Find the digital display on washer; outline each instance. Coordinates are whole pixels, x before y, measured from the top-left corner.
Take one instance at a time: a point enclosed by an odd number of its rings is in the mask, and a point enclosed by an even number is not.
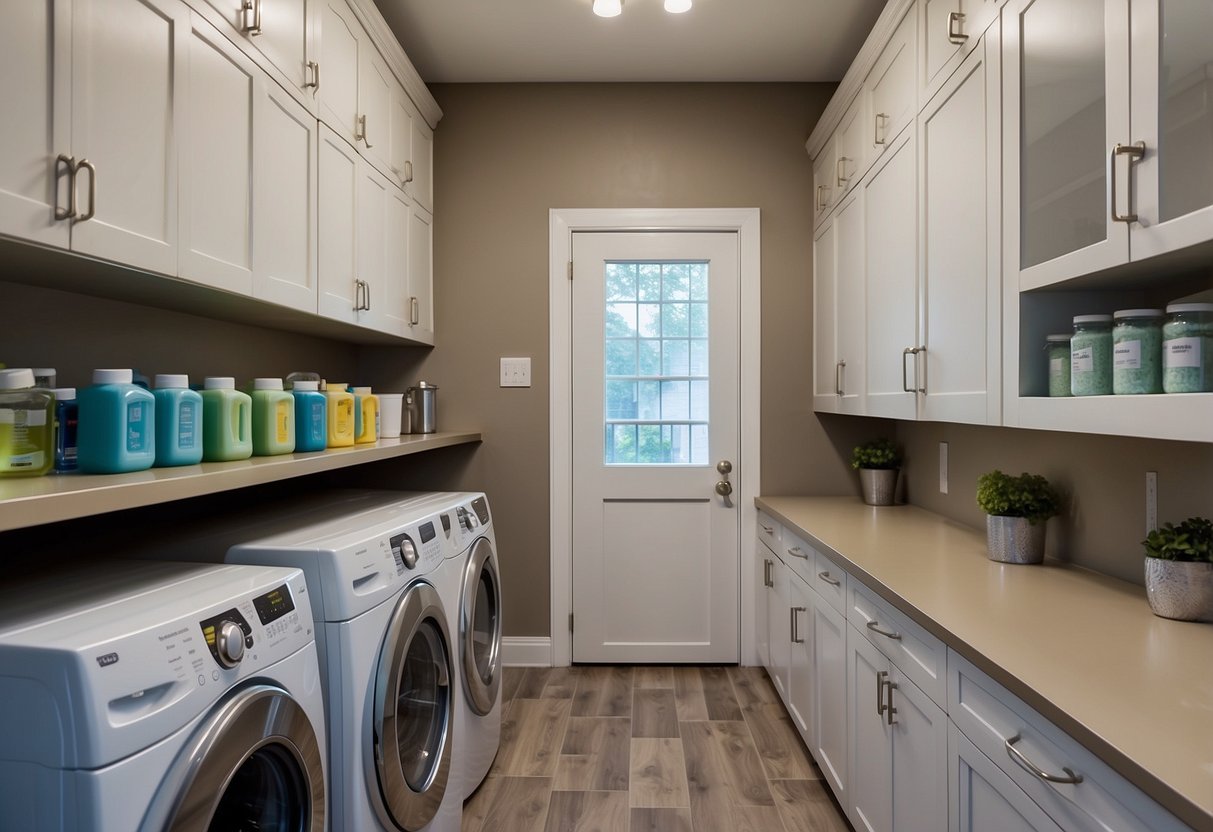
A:
[[[435,528],[433,522],[427,522],[419,526],[419,531],[422,544],[427,543],[435,538],[436,534]]]
[[[255,609],[262,624],[266,625],[296,609],[287,584],[283,585],[253,599]]]

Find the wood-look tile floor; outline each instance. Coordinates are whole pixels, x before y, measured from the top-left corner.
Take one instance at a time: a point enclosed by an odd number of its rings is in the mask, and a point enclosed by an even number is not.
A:
[[[845,832],[850,829],[762,668],[730,667],[584,666],[569,668],[506,668],[503,677],[503,714],[501,747],[487,779],[464,806],[462,832]]]

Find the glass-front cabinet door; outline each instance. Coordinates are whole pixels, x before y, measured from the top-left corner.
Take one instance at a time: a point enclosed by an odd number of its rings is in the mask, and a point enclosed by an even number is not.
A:
[[[1190,0],[1134,0],[1132,7],[1132,140],[1144,142],[1145,153],[1134,172],[1137,221],[1132,227],[1131,252],[1134,261],[1213,238],[1213,3]]]
[[[1127,214],[1131,154],[1113,150],[1118,142],[1129,145],[1129,0],[1012,0],[1004,9],[1004,68],[1006,229],[1008,262],[1018,269],[1020,290],[1038,288],[1122,263],[1129,260],[1129,226],[1113,217]]]

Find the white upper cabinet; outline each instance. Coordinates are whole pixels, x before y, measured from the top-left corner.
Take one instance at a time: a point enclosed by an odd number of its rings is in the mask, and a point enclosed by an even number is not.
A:
[[[71,248],[76,251],[163,274],[176,274],[178,254],[178,143],[184,134],[185,51],[190,23],[189,9],[174,0],[75,0],[73,27],[71,150],[81,168],[76,176],[81,210],[73,222]]]
[[[366,313],[364,292],[358,270],[358,218],[361,159],[352,147],[326,126],[320,125],[318,169],[319,192],[318,197],[318,313],[327,317],[349,322],[359,322]]]
[[[813,209],[815,226],[828,216],[839,195],[835,183],[837,152],[837,135],[833,135],[813,162]]]
[[[416,310],[410,291],[411,262],[413,235],[411,231],[413,208],[411,201],[393,182],[387,198],[385,221],[384,321],[387,330],[413,338],[412,323]]]
[[[413,205],[409,213],[408,238],[407,326],[405,330],[409,337],[421,343],[434,344],[433,249],[433,219],[424,211]]]
[[[392,173],[404,188],[414,178],[412,156],[413,119],[420,118],[402,86],[398,83],[393,85],[390,106],[390,141],[389,164]]]
[[[71,170],[71,4],[70,0],[25,0],[6,6],[4,26],[0,26],[0,101],[4,101],[5,115],[0,121],[0,233],[62,248],[69,246],[71,222],[69,217]]]
[[[840,406],[841,369],[839,365],[837,337],[837,251],[836,218],[830,218],[817,232],[813,246],[813,378],[812,384],[814,408],[818,412],[837,412]]]
[[[318,59],[321,75],[317,96],[320,119],[351,145],[359,144],[358,132],[360,111],[359,86],[363,50],[373,49],[345,0],[317,0],[316,27],[319,40]]]
[[[413,163],[412,168],[412,177],[406,187],[407,191],[421,207],[432,213],[434,205],[433,196],[433,147],[434,135],[432,130],[419,115],[412,120],[411,154]]]
[[[359,140],[359,149],[368,160],[385,175],[392,173],[390,162],[392,146],[391,130],[392,124],[392,94],[397,82],[385,62],[376,49],[366,43],[361,51],[358,84],[359,115],[356,135]]]
[[[835,329],[837,346],[836,371],[838,412],[853,414],[866,413],[866,337],[869,326],[865,311],[865,289],[866,285],[864,228],[866,195],[861,189],[845,197],[834,219],[835,229],[836,295]]]
[[[311,53],[311,11],[308,0],[195,0],[193,6],[217,26],[219,21],[226,24],[225,31],[237,33],[239,46],[246,50],[253,49],[271,65],[294,90],[302,93],[314,84],[314,57]]]
[[[904,128],[912,122],[917,111],[916,56],[916,15],[912,7],[899,25],[865,81],[863,93],[867,100],[866,139],[870,158],[874,160],[888,149]]]
[[[997,425],[1000,421],[1001,357],[1001,208],[999,60],[997,23],[981,39],[965,61],[923,110],[918,121],[919,151],[919,207],[922,229],[919,255],[922,350],[906,360],[919,394],[919,416],[925,420]]]
[[[867,125],[864,118],[863,96],[853,102],[844,115],[836,132],[835,165],[833,185],[840,199],[861,181],[868,168],[867,164],[869,157],[865,131]]]
[[[977,45],[984,31],[998,16],[1001,0],[919,0],[919,102],[925,104],[962,61]]]

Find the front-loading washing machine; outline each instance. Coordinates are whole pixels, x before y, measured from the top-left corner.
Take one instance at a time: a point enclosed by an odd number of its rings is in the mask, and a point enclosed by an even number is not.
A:
[[[409,832],[457,832],[461,825],[462,797],[454,786],[457,674],[454,638],[443,593],[450,594],[443,523],[423,498],[404,499],[396,492],[334,491],[209,522],[205,532],[178,534],[172,546],[154,553],[159,557],[220,558],[232,563],[295,566],[302,570],[314,593],[313,607],[328,715],[332,829],[336,832],[404,831]]]
[[[327,829],[324,711],[307,585],[301,570],[270,567],[114,561],[87,567],[62,568],[53,575],[6,582],[0,596],[0,827],[27,832],[92,831],[170,832],[259,829],[283,832],[322,832]]]

